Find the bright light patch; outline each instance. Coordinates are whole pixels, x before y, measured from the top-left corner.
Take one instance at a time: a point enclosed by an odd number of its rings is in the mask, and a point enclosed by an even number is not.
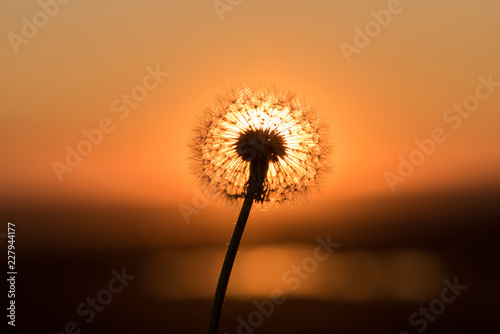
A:
[[[324,141],[320,139],[323,127],[318,118],[318,113],[310,106],[297,98],[292,94],[263,89],[243,88],[218,98],[217,103],[207,108],[204,118],[196,128],[197,135],[192,143],[193,153],[193,168],[210,194],[219,195],[229,200],[242,199],[245,195],[245,185],[249,179],[250,162],[242,158],[238,150],[238,141],[243,134],[254,131],[271,134],[267,141],[277,140],[284,148],[284,153],[270,161],[265,183],[266,191],[265,202],[282,202],[298,194],[304,194],[317,184],[326,169],[325,158],[327,151]],[[259,143],[254,143],[257,148]]]

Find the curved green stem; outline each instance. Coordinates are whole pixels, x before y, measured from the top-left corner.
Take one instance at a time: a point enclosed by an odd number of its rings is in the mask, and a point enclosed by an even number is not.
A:
[[[244,200],[236,225],[231,239],[221,271],[218,282],[212,307],[208,329],[208,334],[216,334],[218,329],[220,317],[229,279],[240,242],[253,203],[254,197],[253,195],[247,195]]]

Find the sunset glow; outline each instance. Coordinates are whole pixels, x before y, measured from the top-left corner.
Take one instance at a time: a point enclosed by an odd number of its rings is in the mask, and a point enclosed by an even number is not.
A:
[[[250,164],[252,159],[257,159],[258,152],[265,150],[268,157],[264,157],[269,165],[264,185],[266,191],[265,202],[282,202],[288,200],[295,194],[304,194],[318,183],[327,167],[327,145],[324,138],[320,138],[323,128],[316,110],[290,93],[265,89],[243,88],[234,90],[226,96],[221,96],[213,106],[208,107],[202,120],[196,130],[196,136],[191,144],[193,151],[192,167],[209,193],[216,195],[219,193],[231,200],[243,198],[245,194],[245,187],[250,175]],[[243,137],[245,142],[240,142]]]

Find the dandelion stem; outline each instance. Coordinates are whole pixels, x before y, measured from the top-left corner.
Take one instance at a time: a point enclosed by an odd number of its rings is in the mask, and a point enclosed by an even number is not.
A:
[[[218,329],[221,312],[229,279],[240,242],[253,203],[254,197],[253,193],[248,193],[245,197],[236,225],[231,239],[229,245],[221,271],[218,282],[212,307],[208,329],[208,334],[216,334]]]

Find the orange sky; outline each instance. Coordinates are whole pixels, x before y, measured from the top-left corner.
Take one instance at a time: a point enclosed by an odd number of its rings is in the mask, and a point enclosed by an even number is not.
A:
[[[223,250],[233,228],[236,209],[212,202],[187,225],[177,206],[192,204],[195,189],[202,189],[188,171],[189,144],[195,119],[205,106],[230,87],[246,83],[290,89],[318,108],[329,127],[329,138],[334,147],[333,173],[327,177],[321,192],[312,194],[309,205],[299,206],[282,215],[280,209],[265,214],[254,209],[245,233],[245,250],[236,263],[230,297],[266,296],[282,283],[280,275],[294,263],[310,255],[310,248],[296,241],[313,240],[334,225],[335,240],[346,241],[345,249],[299,291],[290,295],[369,302],[375,299],[425,301],[438,293],[447,269],[439,255],[411,248],[413,238],[435,233],[425,215],[401,222],[423,207],[447,211],[454,203],[438,198],[447,191],[500,186],[500,42],[499,0],[400,1],[388,0],[333,1],[329,0],[272,1],[248,0],[219,16],[211,1],[72,1],[54,8],[55,0],[49,0],[51,16],[43,14],[39,2],[4,1],[0,6],[0,26],[5,36],[0,43],[1,54],[0,129],[0,209],[8,208],[8,219],[21,220],[23,248],[34,250],[88,249],[188,247],[179,253],[159,250],[143,261],[142,292],[161,298],[211,297],[221,262]],[[403,249],[368,253],[355,247],[400,247],[396,236],[408,237]],[[400,158],[422,162],[405,176],[400,176]],[[66,167],[68,150],[88,150],[88,155]],[[371,277],[373,287],[361,292],[362,285],[347,278],[352,277]],[[184,286],[174,280],[201,276],[210,273],[201,285],[197,279],[185,279]],[[419,153],[416,141],[423,142],[430,154]],[[174,255],[175,275],[165,265]],[[35,31],[26,25],[46,18]],[[428,144],[438,130],[440,143]],[[89,132],[96,144],[84,146]],[[276,242],[276,248],[254,244]],[[461,116],[453,110],[465,103]],[[418,194],[429,195],[422,206]],[[370,36],[358,36],[360,29]],[[412,284],[421,279],[424,285]]]
[[[210,1],[187,2],[127,1],[73,1],[65,5],[25,44],[18,45],[18,54],[7,36],[0,45],[2,60],[0,128],[1,172],[0,198],[4,203],[69,202],[123,202],[174,205],[191,202],[194,179],[187,171],[188,143],[195,116],[220,93],[235,84],[254,83],[292,89],[309,102],[318,106],[331,129],[331,139],[335,147],[334,172],[328,179],[320,196],[323,201],[364,196],[391,194],[391,190],[383,176],[386,171],[397,173],[400,155],[407,158],[416,147],[414,140],[429,138],[434,128],[442,128],[448,137],[404,183],[395,184],[395,194],[438,189],[468,187],[491,183],[499,185],[500,151],[500,86],[455,130],[442,118],[447,109],[474,94],[482,76],[500,82],[499,1],[401,1],[400,12],[348,62],[339,46],[343,42],[354,45],[355,30],[374,20],[370,12],[386,9],[390,1],[272,1],[244,1],[220,20]],[[115,128],[69,173],[63,173],[61,183],[53,169],[53,161],[65,163],[67,145],[74,149],[85,138],[81,131],[94,129],[107,117]],[[127,116],[113,111],[112,103],[142,84],[148,70],[157,67],[168,73]],[[40,10],[38,3],[11,2],[1,4],[0,19],[3,34],[22,34],[23,17],[30,19]]]

